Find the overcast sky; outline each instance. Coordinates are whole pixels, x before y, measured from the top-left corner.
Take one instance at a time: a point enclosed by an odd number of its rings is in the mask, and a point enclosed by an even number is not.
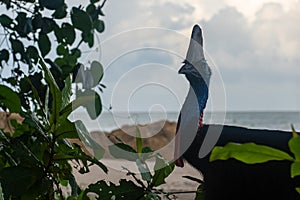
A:
[[[188,47],[189,39],[193,25],[198,24],[202,27],[204,34],[204,45],[206,57],[213,71],[210,88],[210,95],[207,110],[212,111],[224,110],[231,111],[300,111],[300,28],[299,24],[300,14],[300,0],[251,0],[247,1],[233,0],[156,0],[148,1],[128,0],[124,1],[116,0],[108,0],[104,8],[105,33],[99,35],[97,40],[99,44],[91,53],[83,53],[85,61],[99,59],[106,69],[103,82],[107,87],[102,95],[103,104],[107,107],[111,105],[114,111],[162,111],[179,111],[188,90],[188,84],[185,78],[177,73],[182,64]],[[82,1],[70,0],[75,5],[82,4]]]
[[[204,30],[204,42],[207,58],[213,69],[208,110],[238,110],[257,111],[286,110],[293,111],[300,110],[300,28],[299,24],[300,14],[300,2],[295,0],[251,0],[247,1],[231,0],[156,0],[148,1],[128,0],[124,1],[110,0],[104,5],[106,28],[105,33],[99,36],[101,53],[100,58],[106,69],[105,73],[104,82],[108,87],[102,96],[106,105],[112,104],[114,111],[127,109],[145,111],[151,109],[173,111],[179,110],[188,89],[188,84],[183,76],[176,74],[185,55],[191,30],[194,24],[199,24]],[[90,57],[95,58],[96,54]]]

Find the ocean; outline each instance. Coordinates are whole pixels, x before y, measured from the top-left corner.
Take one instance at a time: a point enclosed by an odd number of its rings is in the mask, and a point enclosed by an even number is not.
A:
[[[228,125],[241,126],[251,128],[271,129],[278,130],[291,130],[291,125],[293,125],[296,130],[300,130],[300,112],[228,112],[224,113],[218,112],[206,112],[204,115],[204,123],[213,124],[223,124]],[[111,112],[103,112],[96,120],[92,120],[88,117],[87,113],[74,113],[74,119],[79,119],[83,121],[89,131],[104,131],[109,132],[113,130],[117,129],[125,125],[143,124],[147,124],[162,120],[168,120],[166,121],[176,122],[178,117],[179,112],[174,112],[160,113],[156,112],[152,113],[138,112],[134,112],[129,114],[124,112],[113,113]]]

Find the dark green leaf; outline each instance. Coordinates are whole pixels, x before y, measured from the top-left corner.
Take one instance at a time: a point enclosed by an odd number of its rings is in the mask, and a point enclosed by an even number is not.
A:
[[[12,45],[13,53],[15,54],[20,53],[22,57],[24,56],[24,52],[25,52],[23,43],[19,40],[10,39],[11,45]]]
[[[105,150],[96,142],[91,138],[90,134],[86,128],[82,121],[76,121],[75,123],[77,131],[78,131],[80,137],[82,142],[87,146],[91,148],[93,148],[92,149],[94,153],[94,157],[99,160],[103,157]]]
[[[142,150],[142,139],[140,131],[138,127],[136,127],[136,142],[137,152],[140,158],[141,158]]]
[[[56,19],[62,19],[66,17],[67,15],[67,6],[65,3],[64,5],[57,9],[55,11],[52,15],[52,17],[54,17]]]
[[[0,52],[0,66],[2,66],[2,61],[5,61],[7,63],[9,59],[9,54],[8,50],[4,49],[3,48]]]
[[[45,34],[39,34],[38,43],[38,45],[42,55],[42,57],[44,57],[50,52],[51,48],[51,43],[47,35]]]
[[[103,181],[98,181],[97,183],[89,185],[87,189],[85,190],[85,194],[83,200],[87,200],[90,198],[87,196],[85,196],[89,193],[93,193],[98,195],[97,199],[106,200],[116,199],[117,200],[121,199],[124,200],[128,200],[139,199],[144,196],[144,189],[135,185],[132,181],[128,181],[123,179],[121,179],[119,183],[119,185],[114,185],[116,184],[110,182],[109,184],[102,180]]]
[[[31,31],[32,33],[33,28],[32,23],[32,19],[26,17],[26,13],[22,12],[19,12],[17,17],[16,18],[17,24],[14,28],[18,33],[21,37],[26,37]]]
[[[101,20],[98,19],[94,21],[93,26],[99,33],[102,33],[104,31],[105,27],[104,22]]]
[[[200,184],[197,189],[196,196],[194,200],[205,200],[205,198],[204,185],[202,184]]]
[[[212,151],[212,153],[210,157],[210,161],[221,160],[226,160],[230,158],[234,158],[238,160],[247,164],[251,164],[262,163],[273,160],[286,160],[293,161],[294,159],[288,154],[280,150],[272,148],[267,146],[261,145],[257,145],[253,143],[238,144],[234,143],[228,143],[226,146],[222,147],[215,147]]]
[[[291,168],[291,177],[293,178],[297,176],[300,176],[300,161],[295,161],[297,162],[292,163]]]
[[[74,27],[68,23],[63,23],[62,26],[62,35],[65,40],[66,43],[72,45],[74,43],[76,34],[75,33]]]
[[[36,30],[42,28],[43,24],[43,22],[42,15],[39,13],[38,13],[35,15],[34,16],[32,20],[33,29]]]
[[[288,145],[289,143],[289,147],[291,151],[295,156],[296,161],[299,161],[300,163],[300,137],[297,135],[290,139]]]
[[[92,22],[90,16],[84,11],[78,8],[74,7],[73,7],[71,11],[71,18],[73,26],[78,29],[86,33],[90,33],[92,28]]]
[[[91,64],[91,71],[93,82],[94,83],[92,87],[94,87],[99,84],[99,83],[101,80],[103,76],[103,66],[97,61],[93,61]]]
[[[156,155],[156,160],[154,168],[155,172],[153,178],[152,183],[154,186],[158,186],[165,183],[165,178],[166,178],[171,174],[174,169],[174,164],[169,164],[167,160],[165,160],[162,156],[158,155]]]
[[[3,27],[11,28],[10,27],[13,21],[10,17],[4,14],[0,15],[0,22]]]
[[[88,44],[90,48],[93,47],[94,43],[94,35],[90,32],[83,32],[82,35],[83,41],[87,43],[88,43]]]
[[[41,57],[39,62],[41,67],[45,74],[45,79],[48,84],[50,88],[50,92],[51,92],[53,98],[52,107],[52,111],[51,115],[54,122],[54,123],[58,120],[61,107],[62,103],[62,95],[60,90],[52,74],[46,65],[42,58]]]
[[[161,197],[157,194],[153,192],[148,192],[145,197],[140,200],[161,200]]]
[[[64,117],[66,116],[62,116],[59,121],[58,129],[56,133],[55,134],[57,135],[59,139],[66,138],[72,138],[79,139],[78,131],[77,130],[74,123],[70,122],[69,120]]]
[[[39,2],[40,6],[45,7],[50,10],[54,10],[58,9],[64,5],[64,0],[39,0]]]
[[[21,112],[21,102],[16,92],[15,92],[11,89],[8,87],[4,85],[0,85],[0,105],[3,106],[7,107],[10,111],[10,112],[14,112],[19,113]]]
[[[138,169],[141,174],[143,180],[149,182],[151,180],[152,176],[149,169],[147,164],[143,161],[139,159],[136,160],[136,164],[138,168]]]
[[[43,17],[42,20],[41,30],[40,34],[47,34],[53,31],[56,26],[57,26],[55,21],[51,18]]]
[[[38,53],[38,49],[37,51],[36,47],[32,46],[28,46],[27,49],[27,51],[26,52],[30,59],[31,59],[35,62],[33,63],[37,63],[39,57]]]
[[[126,144],[122,143],[119,143],[109,146],[109,151],[112,156],[119,159],[123,159],[131,161],[136,161],[138,158],[137,152],[130,146]]]
[[[100,114],[102,110],[102,105],[101,100],[99,96],[95,91],[91,90],[86,90],[83,92],[79,92],[78,91],[77,96],[72,105],[73,106],[73,110],[78,107],[81,106],[83,106],[87,111],[89,115],[93,120],[97,118]]]
[[[5,192],[5,194],[9,196],[12,195],[16,197],[26,192],[30,187],[34,185],[34,183],[41,179],[43,174],[41,169],[32,167],[24,167],[18,166],[16,167],[11,167],[3,168],[0,172],[1,185]]]
[[[72,90],[71,86],[72,86],[70,74],[65,80],[65,86],[62,91],[62,109],[66,107],[70,102],[70,99],[72,94]]]
[[[59,55],[65,55],[68,51],[64,45],[60,44],[59,46],[58,44],[56,51],[58,56]]]

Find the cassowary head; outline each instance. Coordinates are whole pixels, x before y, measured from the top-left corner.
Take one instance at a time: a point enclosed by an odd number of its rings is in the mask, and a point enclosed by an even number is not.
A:
[[[179,74],[185,74],[191,85],[193,80],[202,80],[208,87],[211,74],[211,71],[205,60],[203,49],[203,41],[202,32],[201,28],[197,25],[196,24],[193,28],[190,42],[185,61],[183,62],[184,64],[181,68],[180,67]]]

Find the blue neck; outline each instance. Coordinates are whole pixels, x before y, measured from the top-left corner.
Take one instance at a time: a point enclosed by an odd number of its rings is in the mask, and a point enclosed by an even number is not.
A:
[[[202,78],[198,78],[192,75],[186,75],[186,77],[190,83],[190,84],[194,91],[197,97],[198,105],[199,105],[199,109],[200,113],[202,113],[206,105],[206,104],[208,97],[208,86]]]

